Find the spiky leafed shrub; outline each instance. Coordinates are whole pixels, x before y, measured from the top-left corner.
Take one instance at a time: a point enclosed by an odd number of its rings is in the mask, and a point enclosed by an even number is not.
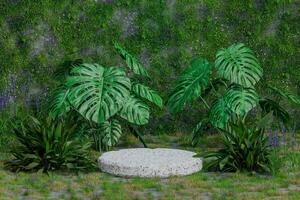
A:
[[[287,124],[290,119],[288,112],[279,104],[279,101],[272,100],[271,97],[262,97],[256,92],[255,85],[259,82],[263,75],[263,70],[253,52],[243,44],[235,44],[227,48],[217,51],[214,69],[207,60],[200,58],[194,59],[191,64],[178,79],[177,83],[171,92],[167,104],[172,112],[176,113],[182,110],[186,104],[191,102],[199,98],[202,102],[203,107],[208,110],[207,114],[197,125],[193,131],[193,137],[192,144],[196,145],[200,137],[204,134],[203,130],[211,126],[228,136],[224,137],[224,143],[239,145],[234,143],[233,139],[242,139],[242,134],[246,136],[245,141],[254,135],[259,132],[264,132],[264,126],[268,123],[261,124],[253,130],[247,129],[247,118],[251,110],[259,105],[261,108],[261,120],[272,115],[277,119]],[[235,157],[232,153],[244,155],[250,155],[259,149],[255,145],[263,136],[257,136],[257,138],[249,141],[249,148],[242,148],[224,149],[209,155],[215,155],[216,159],[211,163],[216,169],[223,170],[223,167],[217,166],[229,166],[231,162],[241,163],[245,162],[248,166],[247,156]],[[281,90],[273,86],[267,87],[279,96],[284,97],[292,102],[300,105],[300,99],[292,94]],[[251,166],[257,167],[247,167],[245,169],[261,171],[264,167],[259,167],[259,165],[263,165],[268,163],[267,157],[262,164],[258,157],[253,157]],[[238,122],[239,127],[243,133],[238,134],[230,125]],[[213,92],[213,100],[211,103],[204,99]],[[232,167],[231,170],[244,169],[241,165],[235,165],[238,167]],[[267,154],[268,148],[259,148]],[[216,73],[217,77],[211,75]],[[227,145],[226,148],[232,148]],[[246,151],[254,151],[250,153]],[[230,159],[226,158],[230,155]]]
[[[90,124],[90,128],[89,132],[92,133],[97,149],[107,149],[115,145],[118,141],[122,133],[121,125],[121,121],[126,121],[130,123],[129,128],[135,136],[142,140],[141,136],[133,125],[144,125],[148,123],[150,114],[149,102],[161,108],[163,105],[162,100],[158,93],[147,86],[136,81],[131,81],[136,77],[129,78],[129,73],[133,72],[134,76],[143,76],[149,78],[149,75],[144,67],[131,55],[116,42],[115,47],[125,61],[129,70],[118,67],[105,67],[98,64],[88,64],[90,63],[77,64],[73,66],[66,78],[53,94],[51,102],[51,112],[56,119],[71,110],[75,110]]]
[[[226,130],[222,130],[221,134],[223,139],[224,147],[217,151],[209,152],[205,153],[204,157],[205,159],[205,166],[207,170],[214,170],[229,172],[242,171],[246,171],[271,172],[272,168],[270,165],[270,160],[271,150],[269,147],[268,137],[264,133],[264,129],[254,129],[246,127],[244,123],[239,122],[237,123],[232,123],[230,131]],[[212,160],[208,159],[212,158]]]
[[[90,143],[79,141],[75,136],[76,125],[70,125],[61,119],[62,120],[54,121],[50,116],[46,121],[41,121],[31,116],[28,121],[22,122],[14,127],[13,132],[15,135],[18,143],[16,147],[12,149],[13,159],[5,163],[6,167],[14,171],[37,171],[41,170],[44,172],[55,170],[79,170],[90,169],[94,167],[94,163],[89,158],[89,153]]]

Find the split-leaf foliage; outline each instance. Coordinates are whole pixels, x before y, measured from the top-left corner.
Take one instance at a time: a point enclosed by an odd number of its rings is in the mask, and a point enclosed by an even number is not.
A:
[[[134,129],[133,134],[142,140],[141,136],[133,125],[144,125],[148,123],[150,115],[150,111],[149,102],[161,108],[164,105],[162,99],[157,92],[148,86],[135,80],[139,80],[137,76],[141,76],[150,79],[148,72],[144,67],[135,57],[130,54],[119,44],[115,43],[115,47],[117,51],[124,60],[127,67],[126,69],[119,67],[107,67],[94,63],[80,63],[73,66],[64,80],[53,94],[51,101],[51,113],[56,119],[64,115],[71,110],[75,110],[82,118],[84,118],[91,128],[89,132],[93,134],[94,139],[99,138],[95,142],[98,150],[107,149],[117,144],[122,133],[121,124],[122,121],[127,121],[130,130]]]
[[[267,170],[266,164],[269,162],[267,158],[268,150],[264,135],[267,124],[257,125],[253,128],[249,127],[248,119],[250,115],[250,111],[256,109],[259,104],[261,113],[259,121],[263,120],[268,116],[273,115],[275,119],[286,124],[290,123],[290,117],[288,112],[281,106],[279,101],[273,100],[271,97],[259,95],[255,88],[257,83],[263,78],[263,69],[252,51],[240,42],[239,44],[234,44],[227,48],[223,48],[216,53],[216,58],[214,65],[210,63],[205,59],[201,58],[194,59],[189,66],[178,79],[176,85],[170,93],[169,98],[167,103],[172,113],[176,113],[183,110],[187,104],[199,99],[204,109],[207,109],[207,115],[197,125],[192,132],[193,136],[192,143],[195,146],[198,142],[200,137],[205,134],[206,127],[212,127],[221,132],[224,136],[225,149],[210,154],[206,157],[216,157],[209,165],[219,170],[226,171],[233,171],[244,169],[262,171]],[[300,104],[300,99],[293,95],[274,86],[269,86],[269,89],[278,96],[285,98],[294,103]],[[257,143],[259,139],[264,141],[259,141],[261,146],[258,149]],[[233,154],[238,154],[245,155],[238,158]],[[237,148],[229,149],[237,144]],[[254,151],[260,155],[253,154]],[[212,98],[207,97],[212,94]]]

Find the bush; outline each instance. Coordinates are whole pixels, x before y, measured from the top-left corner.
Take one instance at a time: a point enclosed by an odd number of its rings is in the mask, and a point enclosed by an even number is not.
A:
[[[93,162],[88,157],[90,144],[86,142],[85,143],[79,142],[79,140],[74,137],[75,133],[76,125],[71,126],[62,120],[56,121],[49,117],[44,122],[40,122],[37,118],[31,117],[28,120],[14,127],[13,131],[19,144],[11,151],[15,159],[5,162],[6,167],[14,171],[38,171],[40,170],[44,172],[61,169],[77,170],[90,169],[94,167]]]
[[[61,85],[53,92],[51,100],[50,110],[53,117],[58,118],[72,111],[76,111],[86,122],[90,126],[86,128],[93,137],[94,143],[97,150],[107,150],[116,145],[122,134],[122,121],[125,122],[126,128],[146,146],[139,132],[134,126],[146,125],[150,118],[150,108],[149,104],[162,108],[164,102],[157,92],[146,85],[142,84],[139,80],[147,79],[151,80],[148,73],[141,63],[117,43],[115,43],[115,47],[118,52],[125,62],[127,67],[126,69],[119,67],[105,67],[95,63],[87,63],[75,62],[68,68],[63,68],[56,73],[56,76],[66,78],[60,78]]]
[[[205,168],[209,170],[213,170],[229,172],[242,171],[270,172],[272,171],[270,162],[271,150],[269,147],[268,138],[264,133],[264,129],[252,129],[248,128],[245,124],[241,122],[241,123],[232,124],[230,131],[223,130],[221,133],[223,138],[224,147],[218,151],[206,153],[204,157],[207,158],[212,158],[205,163]]]
[[[281,98],[284,98],[295,104],[300,105],[300,99],[291,93],[265,83],[266,88],[271,91],[276,97],[274,100],[269,96],[258,94],[255,88],[257,84],[263,77],[263,70],[253,52],[243,44],[234,44],[229,47],[221,49],[216,53],[216,58],[214,62],[214,67],[208,60],[201,58],[193,59],[190,65],[178,79],[175,86],[171,91],[167,103],[172,113],[176,113],[183,110],[186,105],[198,99],[202,100],[200,106],[204,106],[208,112],[193,130],[193,134],[192,145],[197,145],[200,139],[211,126],[222,133],[225,147],[218,151],[210,153],[204,157],[214,157],[214,159],[209,161],[208,167],[223,171],[236,171],[240,170],[259,171],[270,171],[270,161],[268,157],[270,149],[267,143],[264,129],[274,121],[281,122],[289,126],[291,118],[289,114],[280,103]],[[260,121],[254,129],[247,129],[246,125],[246,121]],[[259,117],[250,120],[248,119],[257,113],[249,112],[260,107],[260,113]]]

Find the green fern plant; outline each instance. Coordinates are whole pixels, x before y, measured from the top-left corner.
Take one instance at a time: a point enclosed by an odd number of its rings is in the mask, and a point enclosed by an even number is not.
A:
[[[134,125],[144,125],[148,123],[150,114],[149,102],[161,108],[162,108],[163,102],[158,92],[143,84],[132,80],[128,77],[131,70],[135,76],[144,76],[149,78],[149,75],[145,68],[136,59],[117,43],[115,43],[115,47],[127,65],[128,69],[124,69],[119,67],[106,67],[96,64],[83,63],[72,67],[64,82],[60,85],[54,93],[51,99],[51,106],[50,110],[54,117],[59,117],[72,110],[77,111],[82,117],[88,121],[95,142],[98,149],[107,149],[117,144],[122,133],[121,126],[121,121],[126,121],[132,124],[129,128],[133,133],[136,136],[145,144],[141,136]]]
[[[199,138],[204,135],[204,131],[208,126],[213,127],[223,133],[228,132],[238,137],[234,132],[232,125],[238,124],[246,128],[247,118],[250,111],[259,105],[261,109],[261,119],[263,119],[271,114],[280,121],[288,123],[290,119],[288,112],[284,110],[280,103],[268,97],[263,97],[258,94],[255,88],[256,84],[259,82],[263,75],[263,70],[253,52],[243,44],[235,44],[220,50],[216,54],[216,59],[214,63],[214,67],[206,60],[202,58],[194,59],[191,64],[178,79],[175,86],[171,92],[167,104],[172,112],[176,113],[183,110],[185,105],[197,99],[201,99],[203,107],[207,109],[207,116],[198,123],[192,132],[193,134],[192,144],[196,145]],[[274,93],[289,100],[294,103],[300,104],[300,99],[290,93],[277,88],[273,86],[268,86]],[[207,95],[213,93],[213,100],[211,104],[206,99]],[[255,127],[263,132],[265,127]],[[223,93],[218,89],[224,87]],[[220,164],[217,159],[213,162]],[[215,73],[217,77],[213,76]],[[217,154],[222,152],[215,152]]]

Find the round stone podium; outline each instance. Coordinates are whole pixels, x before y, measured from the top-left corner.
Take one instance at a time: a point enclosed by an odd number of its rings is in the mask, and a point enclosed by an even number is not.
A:
[[[118,176],[129,177],[159,177],[164,178],[172,176],[182,176],[191,174],[200,171],[202,168],[202,159],[200,158],[193,157],[196,153],[188,151],[176,149],[158,148],[154,149],[144,148],[134,148],[130,149],[122,149],[122,150],[106,152],[99,157],[98,162],[101,171],[114,175]]]

